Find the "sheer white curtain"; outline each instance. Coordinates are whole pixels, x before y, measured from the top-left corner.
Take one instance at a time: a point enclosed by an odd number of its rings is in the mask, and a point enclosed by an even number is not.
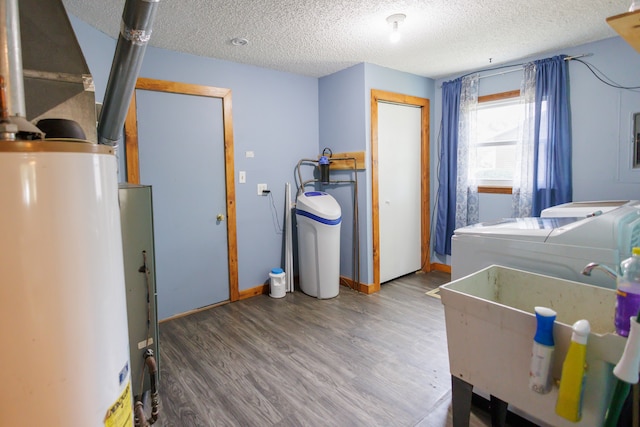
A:
[[[515,218],[532,216],[532,205],[534,186],[533,180],[535,175],[534,170],[535,122],[536,69],[535,63],[531,62],[524,65],[524,75],[521,87],[521,99],[523,115],[519,132],[519,139],[516,148],[516,164],[512,189],[512,211]]]
[[[477,184],[475,178],[470,172],[475,169],[476,161],[476,150],[472,148],[476,139],[477,107],[479,74],[474,74],[463,78],[460,99],[460,112],[457,157],[456,208],[455,229],[477,223],[479,219],[479,204]]]

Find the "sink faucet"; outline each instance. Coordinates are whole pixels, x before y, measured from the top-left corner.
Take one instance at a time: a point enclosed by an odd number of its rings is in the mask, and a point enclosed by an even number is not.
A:
[[[604,271],[608,275],[615,280],[618,278],[617,273],[609,267],[605,265],[593,262],[586,265],[582,272],[583,275],[587,276],[591,276],[591,273],[593,269],[600,269]]]

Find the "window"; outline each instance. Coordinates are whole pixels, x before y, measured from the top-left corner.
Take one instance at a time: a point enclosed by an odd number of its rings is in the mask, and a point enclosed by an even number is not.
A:
[[[516,157],[516,147],[520,123],[522,119],[522,107],[519,97],[520,91],[512,91],[478,98],[476,125],[475,156],[476,161],[475,170],[471,172],[475,177],[479,187],[479,192],[499,192],[510,193],[513,180]]]

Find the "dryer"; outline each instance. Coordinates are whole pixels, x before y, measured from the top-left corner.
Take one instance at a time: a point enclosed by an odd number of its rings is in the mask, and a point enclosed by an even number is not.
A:
[[[581,216],[504,219],[472,225],[455,230],[452,240],[452,281],[466,276],[490,265],[496,264],[613,289],[616,284],[610,277],[602,272],[595,271],[589,276],[582,275],[582,271],[588,263],[595,262],[606,265],[616,272],[621,260],[631,255],[631,247],[640,246],[640,201],[631,201],[611,210],[587,217]]]

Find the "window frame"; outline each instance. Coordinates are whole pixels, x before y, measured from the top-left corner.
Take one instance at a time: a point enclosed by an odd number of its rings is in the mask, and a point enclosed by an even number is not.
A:
[[[488,102],[520,97],[520,90],[513,90],[504,92],[491,94],[482,96],[478,96],[478,104]],[[495,194],[512,194],[512,186],[502,186],[484,185],[482,186],[478,186],[478,193]]]

